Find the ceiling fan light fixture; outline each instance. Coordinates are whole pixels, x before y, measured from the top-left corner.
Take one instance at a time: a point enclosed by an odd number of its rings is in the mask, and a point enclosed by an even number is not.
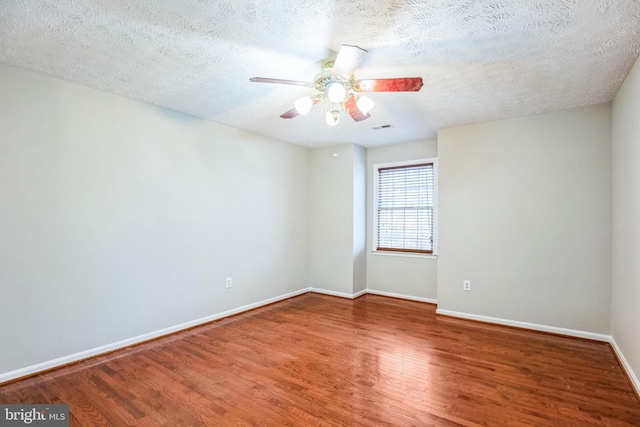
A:
[[[297,100],[294,104],[295,108],[298,112],[298,113],[302,115],[306,115],[311,109],[313,105],[313,102],[310,97],[306,96]]]
[[[346,96],[346,90],[343,84],[339,82],[334,82],[329,85],[327,92],[327,96],[329,100],[335,103],[340,103],[344,101]]]
[[[334,126],[338,124],[340,119],[338,111],[328,111],[325,118],[326,124],[330,126]]]
[[[360,111],[365,115],[375,106],[375,102],[368,97],[363,95],[360,95],[356,101],[357,106]]]
[[[314,78],[313,82],[256,77],[248,79],[253,82],[283,84],[307,87],[314,89],[319,93],[298,99],[292,108],[279,116],[284,119],[288,119],[307,114],[316,104],[323,102],[326,114],[325,120],[328,125],[333,126],[339,124],[339,115],[343,112],[348,114],[356,123],[367,119],[372,116],[368,113],[375,104],[372,100],[358,93],[363,92],[417,92],[423,87],[423,81],[421,77],[407,77],[357,80],[354,74],[368,52],[356,46],[343,44],[338,52],[335,61],[326,62],[325,66]]]

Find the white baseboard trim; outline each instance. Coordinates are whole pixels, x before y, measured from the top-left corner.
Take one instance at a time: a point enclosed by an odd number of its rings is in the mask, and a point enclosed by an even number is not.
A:
[[[491,317],[441,309],[437,308],[436,314],[444,315],[464,319],[514,327],[551,333],[605,342],[611,342],[611,336],[602,334],[544,325],[518,321]]]
[[[308,291],[311,292],[332,296],[341,297],[343,298],[354,299],[360,296],[366,292],[367,291],[361,291],[355,294],[352,294],[324,289],[311,287],[312,288],[308,288]]]
[[[366,294],[367,293],[369,292],[365,289],[365,290],[360,291],[354,294],[353,297],[354,299]]]
[[[633,370],[631,366],[626,359],[620,348],[613,337],[611,337],[609,342],[623,367],[632,385],[635,389],[636,394],[640,397],[640,381]]]
[[[351,299],[354,299],[366,294],[371,294],[375,295],[391,297],[396,298],[407,300],[423,302],[437,304],[437,299],[432,299],[407,295],[369,289],[366,289],[353,294],[317,288],[312,288],[307,289],[310,292]]]
[[[119,341],[40,363],[4,373],[0,373],[0,384],[23,377],[31,375],[102,354],[121,349],[183,330],[187,329],[257,308],[309,292],[309,288],[303,289],[268,299],[187,322],[166,328]]]
[[[366,293],[377,295],[390,297],[414,301],[429,303],[433,304],[437,304],[437,299],[426,298],[422,297],[413,296],[377,290],[367,289]]]

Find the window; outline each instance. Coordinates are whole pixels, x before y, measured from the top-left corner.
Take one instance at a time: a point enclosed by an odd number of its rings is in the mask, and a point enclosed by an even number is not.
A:
[[[374,228],[375,244],[374,251],[390,251],[421,254],[436,254],[436,245],[437,159],[422,159],[406,162],[374,165]]]

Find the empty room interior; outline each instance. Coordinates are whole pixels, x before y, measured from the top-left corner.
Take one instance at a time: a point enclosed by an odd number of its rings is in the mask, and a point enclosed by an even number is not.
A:
[[[318,1],[285,2],[40,0],[32,2],[9,0],[0,5],[0,422],[29,413],[28,405],[67,405],[69,425],[209,425],[640,426],[640,2],[630,0],[446,1]]]

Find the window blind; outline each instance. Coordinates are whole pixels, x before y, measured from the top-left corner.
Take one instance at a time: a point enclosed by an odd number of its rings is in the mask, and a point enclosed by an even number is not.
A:
[[[377,218],[377,234],[378,240],[377,250],[428,253],[433,253],[434,228],[434,172],[433,163],[411,165],[378,169]]]

